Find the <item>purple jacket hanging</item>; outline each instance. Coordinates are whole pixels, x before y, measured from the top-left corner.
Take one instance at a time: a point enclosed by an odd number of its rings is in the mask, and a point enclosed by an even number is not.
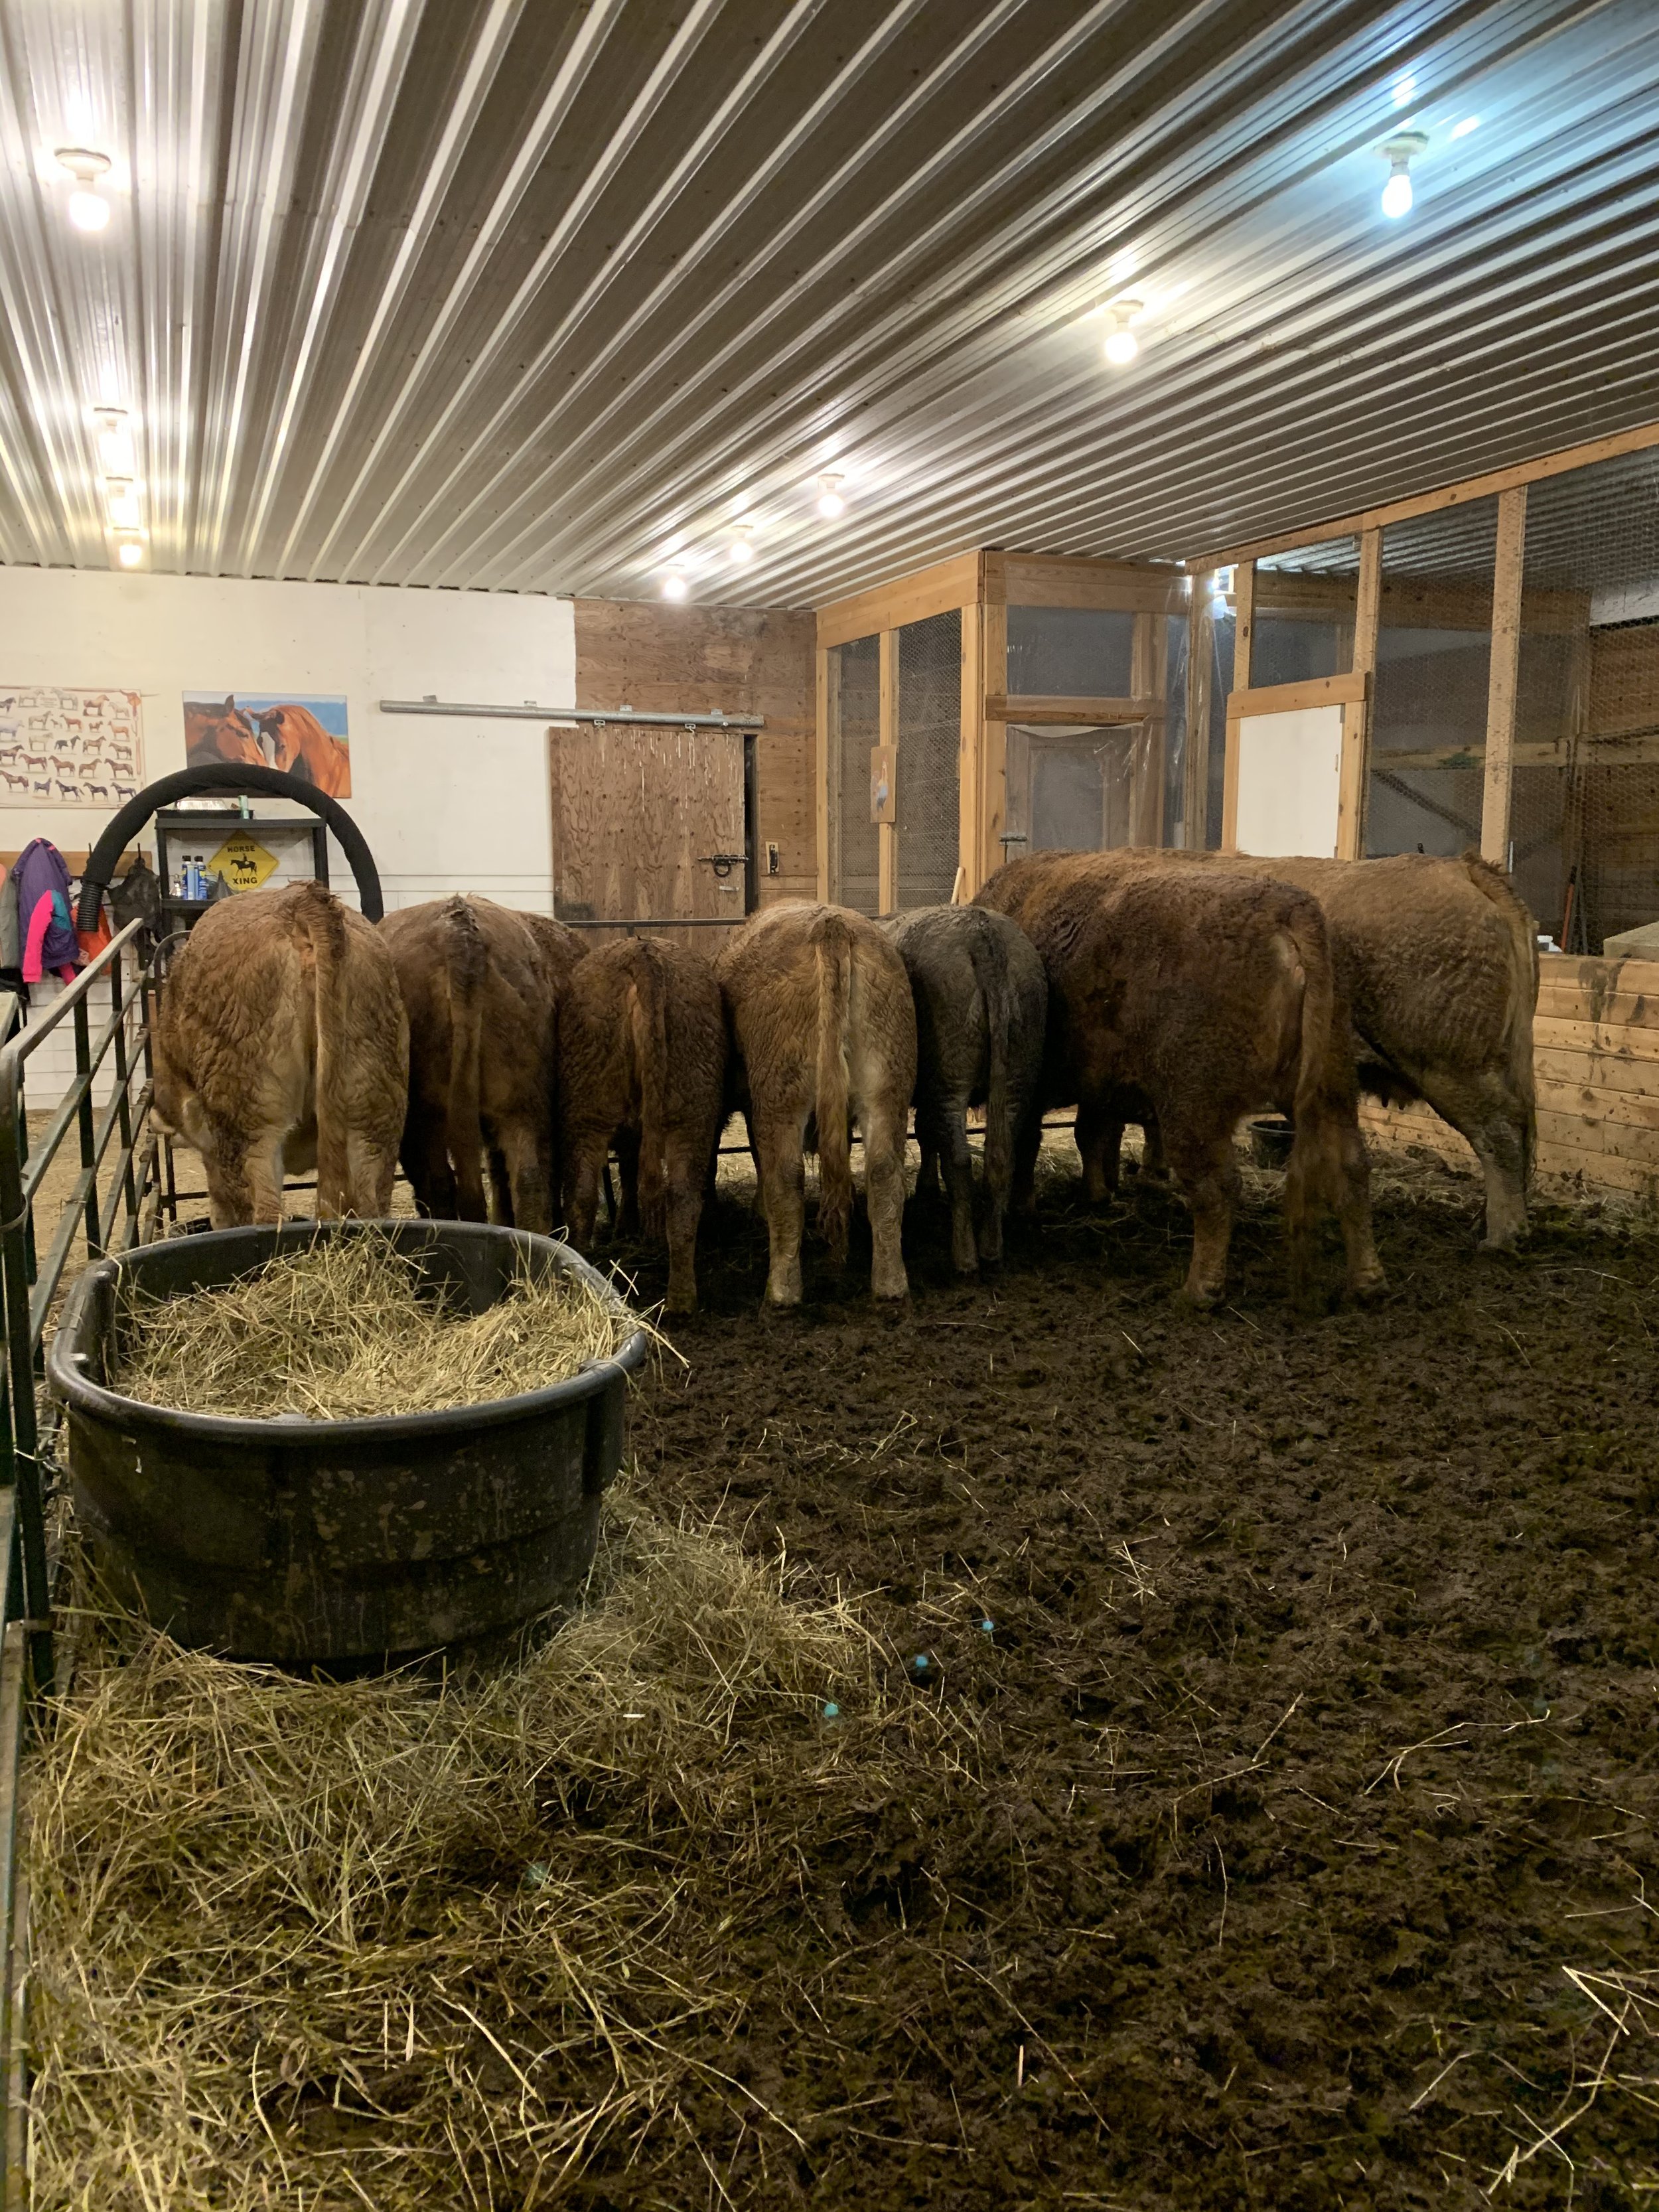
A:
[[[54,969],[68,977],[80,963],[80,951],[71,918],[69,871],[61,852],[47,839],[35,839],[21,853],[13,872],[16,887],[21,933],[24,942],[24,975],[27,982],[39,981],[46,969]]]

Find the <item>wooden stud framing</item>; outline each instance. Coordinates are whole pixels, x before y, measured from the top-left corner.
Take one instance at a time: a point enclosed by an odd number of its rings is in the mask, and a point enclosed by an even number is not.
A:
[[[1106,726],[1141,722],[1159,710],[1160,698],[1150,690],[1144,695],[1125,697],[989,694],[984,700],[984,712],[998,720],[1036,725],[1095,725]],[[1158,618],[1139,616],[1136,624]]]
[[[1365,674],[1350,674],[1253,689],[1236,687],[1228,696],[1227,712],[1230,719],[1303,709],[1364,700],[1369,679]]]
[[[1237,834],[1238,759],[1242,717],[1233,711],[1232,698],[1238,695],[1231,695],[1225,726],[1222,811],[1219,849],[1226,854],[1237,852]]]
[[[1236,567],[1234,586],[1235,633],[1233,690],[1237,691],[1249,690],[1253,642],[1255,575],[1254,562],[1245,562]]]
[[[831,861],[830,826],[832,736],[838,714],[839,660],[830,650],[821,647],[817,650],[816,720],[817,800],[816,825],[817,896],[824,902],[830,898]]]
[[[1372,528],[1361,535],[1351,674],[1364,684],[1364,690],[1344,708],[1336,857],[1352,860],[1364,858],[1370,779],[1371,701],[1380,630],[1382,589],[1382,532]]]
[[[1207,846],[1210,764],[1210,719],[1213,637],[1212,599],[1214,574],[1207,572],[1194,577],[1189,607],[1184,816],[1186,848],[1202,851]]]
[[[828,647],[890,630],[979,601],[982,556],[975,551],[820,609],[817,616],[818,645]]]
[[[1012,854],[1000,842],[1006,823],[1006,719],[992,712],[991,697],[1006,697],[1007,664],[1007,623],[1006,605],[987,602],[981,614],[981,647],[987,696],[979,777],[981,826],[980,882],[981,885]]]
[[[1526,526],[1527,490],[1523,484],[1502,492],[1499,503],[1492,617],[1490,672],[1481,830],[1481,856],[1500,867],[1507,866],[1510,840]]]
[[[1144,611],[1135,615],[1132,648],[1132,684],[1133,692],[1146,706],[1134,752],[1131,784],[1131,842],[1137,846],[1159,847],[1163,844],[1166,735],[1164,695],[1167,654],[1164,614]]]
[[[1188,565],[1196,568],[1248,562],[1335,538],[1346,537],[1524,487],[1536,482],[1659,445],[1659,421],[1608,435],[1345,517],[1326,520],[1232,549],[1207,554]]]
[[[984,608],[976,602],[961,609],[960,749],[958,757],[958,883],[963,898],[971,898],[983,881],[981,861],[983,842],[981,824],[983,738],[986,714],[984,659]]]
[[[896,629],[889,628],[880,633],[878,679],[878,744],[888,751],[894,765],[896,797],[898,737],[897,685],[898,672],[898,641]],[[898,842],[902,824],[883,821],[878,827],[878,911],[884,915],[897,910]]]

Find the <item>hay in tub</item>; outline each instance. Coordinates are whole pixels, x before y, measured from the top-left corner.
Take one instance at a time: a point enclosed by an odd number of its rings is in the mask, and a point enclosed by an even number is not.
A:
[[[230,1285],[165,1298],[129,1291],[120,1318],[121,1364],[113,1387],[148,1403],[197,1413],[258,1419],[292,1413],[315,1419],[375,1418],[483,1402],[549,1387],[617,1352],[641,1323],[575,1274],[521,1275],[502,1300],[479,1315],[465,1314],[423,1289],[420,1266],[381,1232],[366,1229],[275,1258]]]
[[[882,1692],[883,1658],[853,1612],[716,1536],[659,1522],[614,1492],[588,1605],[545,1647],[493,1681],[313,1683],[185,1650],[82,1590],[77,1675],[26,1777],[26,1868],[31,1893],[33,2203],[110,2212],[339,2212],[441,2207],[526,2212],[553,2203],[664,2208],[797,2201],[796,2160],[832,2148],[814,2106],[871,2106],[864,2023],[887,2003],[883,1961],[847,1923],[842,1889],[880,1880],[913,1790],[978,1792],[974,1729],[930,1699]],[[789,2022],[790,2079],[755,2076],[744,2052],[747,2021]]]

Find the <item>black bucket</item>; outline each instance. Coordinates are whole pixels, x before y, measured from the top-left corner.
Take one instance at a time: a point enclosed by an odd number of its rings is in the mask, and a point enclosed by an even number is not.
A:
[[[1251,1121],[1249,1127],[1252,1162],[1258,1169],[1282,1170],[1287,1166],[1295,1139],[1295,1124],[1285,1117],[1267,1117]]]
[[[549,1388],[501,1400],[397,1417],[332,1420],[213,1417],[144,1404],[106,1387],[118,1363],[115,1325],[124,1284],[163,1297],[226,1285],[273,1257],[363,1224],[298,1223],[160,1242],[88,1267],[71,1291],[46,1361],[49,1381],[67,1407],[70,1462],[77,1507],[111,1591],[185,1644],[239,1656],[350,1671],[456,1646],[485,1649],[574,1595],[595,1557],[601,1496],[620,1466],[628,1375],[643,1362],[647,1339],[638,1328],[616,1355]],[[521,1270],[579,1274],[623,1315],[629,1310],[610,1285],[563,1244],[522,1231],[459,1223],[399,1220],[374,1224],[419,1266],[427,1284],[467,1312],[483,1312],[504,1296]]]

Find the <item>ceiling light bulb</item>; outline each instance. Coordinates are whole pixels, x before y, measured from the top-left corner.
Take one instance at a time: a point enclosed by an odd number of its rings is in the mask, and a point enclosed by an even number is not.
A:
[[[1399,132],[1375,150],[1390,163],[1390,174],[1381,198],[1382,211],[1387,217],[1399,219],[1410,212],[1413,204],[1413,189],[1408,172],[1410,161],[1426,149],[1429,143],[1427,135],[1416,130]]]
[[[753,560],[754,550],[750,526],[738,526],[730,550],[730,557],[734,563],[745,564]]]
[[[100,231],[109,223],[110,205],[94,187],[97,180],[108,173],[112,164],[108,156],[88,149],[71,147],[57,149],[56,159],[61,167],[77,179],[77,188],[70,197],[68,210],[70,221],[77,228],[88,233]]]
[[[68,211],[71,223],[82,232],[95,233],[102,230],[107,226],[110,214],[109,205],[97,191],[83,188],[72,192],[69,200]]]
[[[137,528],[141,521],[136,486],[130,477],[113,477],[106,479],[105,490],[109,520],[118,528]]]
[[[845,501],[838,489],[844,479],[837,473],[826,473],[818,477],[823,492],[817,502],[817,511],[825,520],[836,520],[845,512]]]
[[[96,442],[100,465],[106,477],[120,477],[130,473],[131,465],[131,449],[125,429],[110,428],[100,431]]]
[[[661,588],[662,597],[672,601],[684,600],[687,595],[688,585],[685,577],[682,574],[676,573],[665,577]]]
[[[1104,358],[1115,366],[1127,366],[1137,358],[1139,349],[1138,340],[1129,326],[1131,319],[1143,310],[1141,301],[1130,299],[1110,303],[1106,311],[1112,319],[1113,326],[1103,344]]]
[[[127,568],[136,568],[141,564],[143,557],[143,547],[142,542],[135,538],[125,538],[118,542],[117,556],[119,565]]]

